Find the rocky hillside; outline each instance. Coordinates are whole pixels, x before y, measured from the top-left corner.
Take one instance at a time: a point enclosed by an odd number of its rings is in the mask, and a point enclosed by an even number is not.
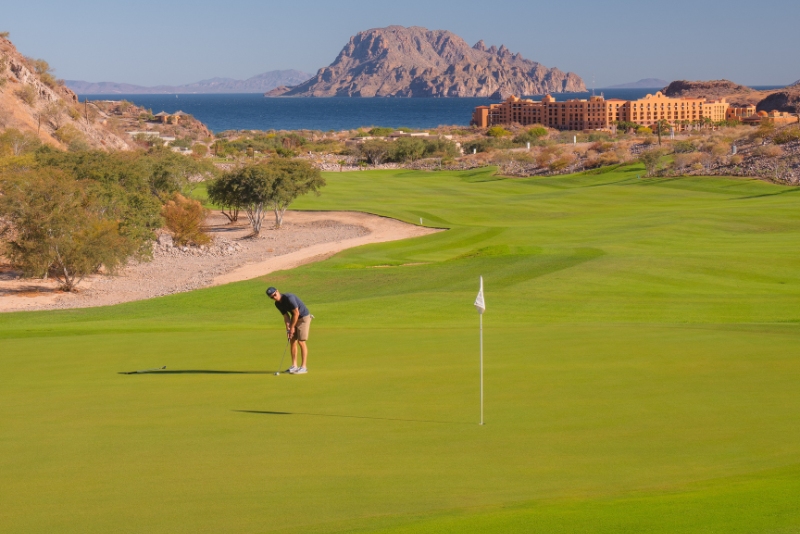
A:
[[[800,85],[794,85],[781,90],[772,92],[756,104],[757,111],[780,111],[792,113],[800,113]]]
[[[126,149],[130,147],[122,132],[118,132],[100,116],[79,103],[76,94],[64,86],[62,81],[56,80],[46,62],[23,57],[7,38],[0,37],[0,132],[12,128],[25,132],[33,132],[44,142],[60,148],[104,148]]]
[[[746,96],[756,92],[751,88],[726,80],[696,81],[679,80],[671,82],[667,87],[661,90],[665,96],[677,98],[686,97],[691,98],[704,97],[710,99],[716,99],[726,97],[730,99],[731,95]]]
[[[756,105],[758,111],[771,111],[775,110],[792,113],[800,113],[800,85],[795,84],[782,89],[763,91],[758,91],[748,87],[736,84],[728,80],[694,81],[674,81],[662,90],[666,96],[675,97],[704,97],[710,99],[726,98],[728,102],[737,105]]]
[[[264,96],[294,96],[317,97],[341,96],[354,97],[483,97],[503,98],[512,94],[522,96],[564,92],[578,92],[586,90],[583,80],[573,73],[565,73],[555,68],[551,69],[513,53],[504,46],[487,48],[482,40],[472,48],[460,37],[448,31],[440,30],[432,31],[419,27],[390,26],[361,32],[352,38],[329,67],[323,68],[310,80],[294,87],[283,87],[269,92]]]
[[[228,78],[214,78],[180,86],[170,86],[164,85],[149,87],[123,83],[107,82],[99,82],[95,83],[68,79],[65,83],[67,87],[79,94],[95,95],[100,94],[194,94],[221,93],[262,93],[280,86],[299,84],[311,78],[311,74],[295,70],[278,70],[263,73],[244,80],[239,80]]]

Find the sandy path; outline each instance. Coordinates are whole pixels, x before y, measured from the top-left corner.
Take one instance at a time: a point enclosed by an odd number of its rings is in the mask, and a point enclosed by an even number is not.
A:
[[[206,250],[156,246],[152,262],[139,264],[133,262],[118,276],[94,275],[80,284],[78,293],[62,293],[53,280],[20,279],[8,264],[0,264],[0,312],[93,307],[145,299],[249,279],[325,259],[343,250],[362,245],[427,235],[440,230],[409,224],[393,219],[357,212],[294,212],[286,212],[283,230],[264,230],[260,239],[246,238],[250,228],[243,222],[232,226],[218,212],[209,217],[209,232],[214,240],[214,246]]]
[[[246,280],[281,270],[291,269],[305,264],[326,259],[343,250],[367,244],[385,242],[431,234],[441,230],[413,225],[389,218],[358,212],[293,212],[291,219],[295,224],[312,222],[320,219],[331,220],[344,224],[363,226],[370,231],[367,235],[332,242],[309,246],[298,251],[253,264],[244,266],[214,279],[214,285],[217,285]]]

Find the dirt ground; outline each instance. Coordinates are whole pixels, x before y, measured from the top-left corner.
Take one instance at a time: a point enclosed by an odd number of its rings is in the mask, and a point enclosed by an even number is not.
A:
[[[94,275],[84,280],[78,287],[78,292],[66,293],[59,290],[59,285],[55,280],[22,279],[4,259],[0,257],[0,312],[43,310],[103,306],[151,298],[258,277],[279,270],[288,269],[327,258],[345,249],[366,244],[403,239],[430,234],[440,230],[412,225],[388,218],[357,212],[286,212],[282,230],[264,229],[260,238],[249,238],[250,228],[245,217],[232,226],[219,212],[213,212],[207,221],[213,242],[205,248],[175,246],[156,243],[152,261],[144,263],[132,262],[116,276]]]

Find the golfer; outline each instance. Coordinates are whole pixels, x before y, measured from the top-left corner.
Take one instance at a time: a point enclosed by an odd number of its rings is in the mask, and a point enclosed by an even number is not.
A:
[[[307,361],[308,349],[306,344],[309,334],[310,324],[313,317],[302,301],[295,295],[290,293],[282,294],[274,287],[269,287],[265,294],[275,301],[275,306],[283,316],[288,338],[291,344],[291,351],[292,365],[286,372],[293,374],[307,374]],[[299,343],[302,355],[302,365],[297,368],[297,349]]]

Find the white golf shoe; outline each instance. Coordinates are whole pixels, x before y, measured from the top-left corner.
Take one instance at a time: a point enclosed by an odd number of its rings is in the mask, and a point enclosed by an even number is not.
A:
[[[295,366],[291,366],[291,367],[287,369],[284,373],[289,373],[294,374],[299,368]]]
[[[299,368],[292,372],[292,374],[305,374],[308,372],[306,368],[305,367],[301,367]]]

